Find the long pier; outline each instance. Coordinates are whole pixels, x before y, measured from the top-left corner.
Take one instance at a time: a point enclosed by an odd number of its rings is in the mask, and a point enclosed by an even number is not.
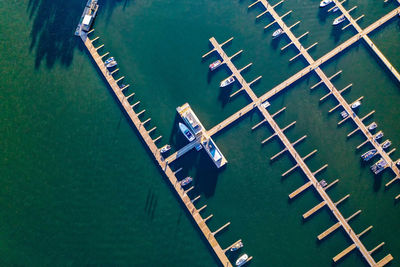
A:
[[[281,28],[290,39],[292,44],[294,44],[310,65],[258,98],[251,98],[252,102],[211,129],[208,133],[211,136],[237,120],[242,116],[251,111],[255,107],[261,103],[268,100],[310,72],[314,70],[321,80],[330,91],[329,93],[335,97],[339,103],[337,107],[342,106],[350,116],[339,123],[341,123],[351,118],[357,126],[363,133],[367,139],[365,143],[369,142],[376,148],[383,159],[388,163],[388,167],[391,168],[396,177],[386,184],[387,187],[395,181],[400,181],[400,171],[395,163],[379,144],[374,141],[373,136],[367,129],[360,118],[356,116],[351,116],[353,112],[350,106],[341,95],[341,91],[345,90],[338,91],[330,80],[332,77],[328,78],[319,66],[332,58],[359,40],[364,36],[376,29],[400,13],[400,7],[393,10],[363,30],[359,27],[359,33],[355,35],[319,59],[314,61],[308,52],[308,49],[304,49],[299,40],[291,31],[291,27],[287,26],[279,15],[275,11],[272,5],[265,0],[259,0],[248,7],[254,6],[253,4],[260,3],[264,6],[265,10],[262,14],[270,13],[274,20],[278,23]],[[400,195],[397,195],[396,200],[400,198]]]
[[[209,130],[208,133],[211,136],[217,133],[254,109],[255,105],[253,104],[258,104],[268,100],[281,92],[287,88],[292,84],[296,82],[320,66],[348,48],[360,40],[361,36],[368,34],[398,15],[400,11],[400,6],[387,14],[366,28],[360,33],[355,35],[329,52],[295,74],[278,85],[268,91],[261,96],[253,103],[249,104]]]
[[[226,54],[219,43],[218,43],[214,37],[209,39],[213,47],[213,51],[217,52],[222,60],[222,61],[230,70],[233,76],[250,98],[254,108],[257,107],[258,111],[263,115],[264,121],[268,123],[273,130],[275,134],[285,146],[284,150],[289,152],[292,157],[296,162],[298,166],[304,173],[311,184],[323,200],[316,210],[317,210],[323,206],[327,206],[337,220],[339,224],[345,231],[354,244],[359,250],[366,261],[370,266],[378,266],[376,262],[360,240],[358,235],[353,230],[347,221],[338,209],[336,205],[343,200],[334,203],[315,177],[315,174],[327,166],[325,166],[316,172],[312,172],[305,163],[303,157],[300,156],[294,147],[294,143],[290,142],[282,130],[275,121],[270,113],[262,105],[252,90],[250,86],[241,75],[240,72],[232,62],[230,57]],[[275,12],[279,24],[283,26],[283,29],[287,29],[284,24]],[[266,0],[261,0],[260,2],[266,3]],[[311,63],[313,58],[309,57]],[[311,211],[307,216],[307,217],[311,215]],[[208,52],[205,56],[209,55]],[[267,3],[267,9],[269,6]]]
[[[98,53],[98,48],[95,48],[92,42],[88,37],[87,34],[82,33],[80,36],[91,56],[117,98],[145,143],[147,147],[162,170],[184,205],[198,227],[223,266],[232,267],[232,265],[225,254],[225,250],[222,249],[215,237],[215,235],[230,224],[225,225],[213,233],[207,225],[206,222],[211,216],[211,215],[205,219],[203,219],[199,212],[205,208],[205,207],[198,209],[195,206],[185,190],[181,186],[174,172],[163,158],[156,144],[156,143],[159,138],[154,139],[149,135],[152,130],[147,131],[139,117],[139,114],[134,111],[131,104],[128,102],[128,98],[124,94],[117,82],[112,75],[107,69],[102,59],[105,56],[100,56]]]
[[[393,66],[389,61],[367,35],[362,35],[362,37],[367,44],[376,55],[399,82],[400,82],[400,75],[399,73]],[[340,10],[347,20],[359,34],[363,31],[357,22],[357,19],[353,19],[353,18],[349,13],[343,6],[340,1],[336,0],[332,0],[335,4]]]

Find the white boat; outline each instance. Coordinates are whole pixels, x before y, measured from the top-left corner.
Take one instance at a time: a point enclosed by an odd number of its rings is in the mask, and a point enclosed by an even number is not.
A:
[[[324,7],[328,5],[334,1],[332,0],[324,0],[320,2],[320,7]]]
[[[160,153],[164,153],[170,150],[171,148],[171,146],[167,144],[165,145],[160,149]]]
[[[248,258],[249,258],[247,254],[243,254],[243,255],[239,257],[236,261],[236,266],[241,266],[245,263],[246,263]]]
[[[220,60],[218,60],[209,65],[209,69],[212,71],[219,67],[222,63]]]
[[[107,68],[111,68],[117,65],[117,62],[114,60],[109,63],[107,64],[106,65]]]
[[[235,245],[230,248],[230,251],[233,252],[243,247],[243,244],[240,240],[239,242],[235,244]]]
[[[277,30],[273,32],[272,37],[275,38],[281,35],[284,31],[280,28],[278,29]]]
[[[341,115],[343,119],[348,117],[348,113],[345,111],[343,111],[339,114]]]
[[[233,83],[235,80],[233,76],[231,76],[227,78],[222,81],[221,81],[220,85],[221,89],[223,87],[225,87]]]
[[[192,132],[191,132],[185,124],[181,123],[179,123],[179,127],[181,131],[190,143],[191,142],[195,139],[195,137]]]
[[[371,131],[377,128],[377,123],[373,122],[368,126],[368,130]]]
[[[185,186],[192,182],[193,178],[191,177],[188,177],[184,178],[184,179],[180,181],[181,186]]]
[[[351,108],[354,109],[360,106],[361,106],[361,102],[357,100],[356,102],[355,100],[355,102],[351,104]]]
[[[339,17],[334,20],[333,23],[334,26],[339,24],[346,20],[345,16],[343,15]]]
[[[381,147],[384,149],[388,148],[391,144],[391,142],[389,139],[387,140],[383,143],[382,143]]]
[[[265,108],[265,109],[269,107],[270,105],[271,104],[267,101],[264,102],[260,105]]]
[[[332,11],[333,12],[335,12],[339,10],[340,9],[336,6]]]
[[[107,59],[104,63],[106,65],[113,61],[114,61],[114,57],[111,57]]]

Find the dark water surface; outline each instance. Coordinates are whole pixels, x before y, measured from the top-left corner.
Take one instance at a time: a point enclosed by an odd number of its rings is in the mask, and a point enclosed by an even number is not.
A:
[[[176,197],[105,84],[81,43],[73,34],[85,1],[36,0],[0,1],[0,46],[2,53],[0,68],[0,219],[0,266],[214,266],[218,264],[201,235]],[[298,52],[292,47],[281,53],[280,48],[287,43],[285,37],[271,41],[271,34],[276,28],[263,29],[272,19],[268,16],[255,20],[262,8],[246,9],[252,1],[130,0],[101,0],[93,37],[100,36],[96,44],[105,44],[100,53],[110,52],[118,61],[121,75],[126,77],[141,104],[140,109],[146,108],[145,118],[152,117],[149,127],[157,126],[156,136],[163,135],[162,143],[172,143],[177,150],[185,143],[176,126],[176,107],[186,102],[190,104],[206,128],[211,128],[249,102],[243,93],[229,100],[229,94],[236,89],[220,90],[217,84],[229,74],[224,68],[210,74],[207,67],[216,57],[201,60],[201,55],[209,50],[208,39],[214,35],[220,43],[234,35],[234,40],[225,50],[230,55],[243,48],[245,52],[234,61],[238,67],[254,62],[244,76],[249,81],[260,75],[262,79],[253,89],[260,96],[304,67],[304,60],[288,61]],[[258,113],[252,113],[216,136],[215,140],[229,162],[223,170],[216,170],[205,152],[191,152],[173,164],[195,178],[194,195],[202,195],[196,206],[208,205],[202,216],[215,215],[208,223],[212,231],[230,221],[229,229],[216,236],[223,248],[240,238],[245,242],[244,252],[255,257],[250,266],[331,266],[332,258],[351,243],[341,229],[322,242],[316,242],[316,236],[335,223],[329,211],[324,209],[305,222],[300,216],[321,201],[311,189],[292,201],[288,201],[288,195],[304,183],[305,177],[297,171],[286,177],[280,175],[294,165],[287,154],[272,162],[268,159],[283,148],[276,140],[261,147],[260,142],[272,133],[266,125],[251,133],[250,128],[260,120]],[[400,191],[399,182],[385,191],[384,184],[394,176],[388,171],[376,179],[359,157],[368,147],[356,151],[355,147],[364,140],[360,135],[345,138],[354,127],[350,122],[338,127],[339,113],[327,114],[336,103],[333,98],[319,104],[319,100],[328,90],[323,86],[308,90],[319,79],[312,73],[271,100],[271,113],[287,105],[287,110],[276,119],[281,128],[295,120],[297,124],[286,133],[293,141],[307,133],[308,139],[296,147],[302,156],[317,148],[319,152],[307,161],[312,171],[328,162],[329,168],[318,177],[330,181],[339,178],[341,182],[328,192],[334,201],[352,194],[339,208],[346,217],[360,209],[362,213],[350,223],[358,233],[370,225],[375,228],[361,239],[370,250],[384,240],[385,246],[373,255],[377,261],[390,252],[396,259],[391,266],[399,266],[400,249],[399,206],[393,199]],[[339,89],[353,82],[353,86],[344,96],[350,102],[364,95],[359,114],[366,114],[371,110],[377,111],[367,122],[375,120],[396,148],[400,143],[400,108],[400,86],[364,43],[360,42],[322,67],[328,76],[340,70],[344,72],[333,82]],[[338,14],[327,14],[319,8],[316,0],[292,0],[276,8],[279,15],[294,10],[285,20],[289,25],[302,20],[293,30],[297,37],[308,30],[310,35],[302,40],[304,47],[319,42],[309,53],[316,59],[356,33],[351,27],[342,32],[332,28],[331,23]],[[396,68],[400,69],[400,21],[397,17],[369,36]],[[396,2],[352,0],[343,5],[348,9],[357,4],[353,16],[367,15],[360,21],[360,27],[366,27],[397,6]],[[364,261],[358,252],[351,252],[338,266],[365,266]],[[397,159],[400,154],[396,151],[391,158]]]

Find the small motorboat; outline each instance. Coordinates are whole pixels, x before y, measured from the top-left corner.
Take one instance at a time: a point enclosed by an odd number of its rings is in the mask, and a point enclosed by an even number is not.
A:
[[[249,258],[247,254],[243,254],[243,255],[239,257],[236,261],[236,266],[241,266],[245,263],[246,263],[248,258]]]
[[[171,146],[167,144],[165,145],[160,149],[160,153],[164,153],[170,150],[171,148]]]
[[[199,151],[203,148],[201,144],[197,144],[195,147],[196,151]]]
[[[221,81],[220,85],[221,89],[223,87],[225,87],[233,83],[235,80],[233,76],[231,76],[227,78],[222,81]]]
[[[267,101],[264,102],[260,105],[265,108],[265,109],[269,107],[270,105],[271,104]]]
[[[243,245],[243,244],[240,240],[239,242],[235,244],[235,245],[230,248],[231,253],[232,252],[236,251],[244,246]]]
[[[399,159],[396,163],[397,166],[400,166],[400,161]]]
[[[374,137],[375,142],[377,140],[378,140],[384,136],[384,133],[381,131],[379,131]]]
[[[318,183],[323,187],[324,187],[328,185],[326,181],[323,179]]]
[[[368,161],[369,160],[376,155],[377,151],[376,149],[371,149],[373,150],[370,150],[361,155],[361,157],[364,161]]]
[[[332,11],[333,12],[335,12],[339,10],[340,9],[336,6]]]
[[[342,111],[340,114],[342,117],[344,119],[348,117],[348,113],[346,111]]]
[[[209,69],[212,71],[219,67],[222,63],[221,60],[218,60],[209,65]]]
[[[391,142],[389,139],[387,140],[386,141],[382,143],[381,147],[384,149],[388,148],[391,144]]]
[[[279,36],[283,33],[285,32],[280,28],[278,29],[277,30],[273,32],[272,37],[275,38],[279,37]]]
[[[106,65],[107,68],[111,68],[117,65],[117,62],[114,60],[109,63],[107,64]]]
[[[355,102],[351,104],[351,108],[354,109],[359,108],[357,107],[361,106],[361,102],[358,100],[356,101]]]
[[[334,26],[339,24],[346,20],[345,16],[343,15],[339,17],[334,20],[333,23]]]
[[[111,57],[107,59],[104,63],[106,65],[113,61],[114,61],[114,57]]]
[[[367,127],[369,131],[371,131],[377,128],[377,123],[373,122],[369,125],[367,126],[369,127]]]
[[[195,139],[195,137],[192,132],[191,132],[185,124],[181,123],[179,123],[179,127],[181,131],[190,143],[191,142]]]
[[[324,0],[320,2],[320,6],[321,8],[326,6],[333,2],[333,0]]]
[[[187,177],[180,181],[181,186],[185,186],[192,182],[193,178],[192,178],[188,176],[189,177]]]
[[[374,173],[374,174],[378,174],[386,168],[387,164],[387,163],[382,157],[380,160],[373,165],[372,164],[371,169]]]

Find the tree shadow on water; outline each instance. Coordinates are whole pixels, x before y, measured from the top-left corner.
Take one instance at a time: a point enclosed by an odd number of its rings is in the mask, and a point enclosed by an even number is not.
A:
[[[30,50],[35,52],[35,68],[39,68],[42,62],[45,61],[48,68],[52,68],[57,61],[65,66],[69,66],[72,62],[74,49],[77,48],[83,49],[83,46],[79,46],[79,39],[73,35],[78,24],[87,0],[29,0],[27,11],[29,18],[32,22]],[[110,15],[117,5],[122,5],[126,6],[130,0],[99,0],[99,10],[106,11]]]

